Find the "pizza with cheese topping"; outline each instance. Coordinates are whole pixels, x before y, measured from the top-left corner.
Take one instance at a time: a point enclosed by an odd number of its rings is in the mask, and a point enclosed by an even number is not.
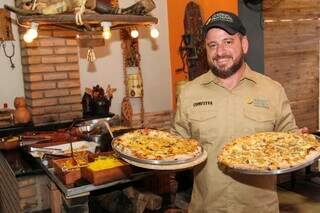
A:
[[[138,159],[145,160],[162,160],[167,161],[186,160],[195,158],[202,153],[202,148],[196,140],[192,139],[188,139],[163,131],[152,129],[139,129],[124,134],[114,139],[112,143],[114,149],[122,154]]]
[[[218,156],[218,162],[229,167],[233,168],[251,170],[275,170],[289,168],[304,164],[320,156],[320,144],[314,135],[308,134],[289,133],[281,132],[263,132],[234,139],[231,143],[225,145],[222,151]]]

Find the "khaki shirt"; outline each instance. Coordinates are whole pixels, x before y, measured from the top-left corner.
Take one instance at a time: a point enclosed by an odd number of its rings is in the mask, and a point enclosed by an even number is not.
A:
[[[173,129],[173,131],[185,137],[191,137],[199,140],[204,148],[208,153],[208,159],[204,164],[199,166],[194,169],[194,183],[191,202],[189,208],[189,212],[196,213],[206,212],[210,213],[221,212],[239,213],[264,212],[279,212],[278,201],[276,190],[276,176],[242,175],[238,173],[232,173],[220,170],[217,164],[217,155],[224,145],[233,139],[242,136],[264,131],[293,131],[297,129],[296,123],[283,87],[278,83],[263,75],[253,71],[246,64],[246,69],[243,77],[235,88],[231,90],[227,89],[220,85],[218,79],[209,71],[196,79],[188,83],[183,87],[178,99],[177,108]]]

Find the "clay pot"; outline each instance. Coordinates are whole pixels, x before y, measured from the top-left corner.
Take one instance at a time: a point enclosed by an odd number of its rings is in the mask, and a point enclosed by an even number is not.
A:
[[[26,107],[26,102],[24,97],[16,97],[14,101],[14,105],[16,109],[14,113],[15,123],[15,124],[19,124],[20,123],[25,124],[31,121],[31,115],[29,111]]]

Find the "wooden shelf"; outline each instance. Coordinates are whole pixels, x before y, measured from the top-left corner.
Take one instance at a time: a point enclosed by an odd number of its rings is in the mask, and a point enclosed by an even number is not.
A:
[[[113,23],[113,26],[147,25],[157,24],[159,20],[155,17],[151,16],[128,15],[124,15],[118,14],[119,15],[107,14],[99,14],[93,13],[95,14],[86,14],[82,15],[82,19],[85,24],[94,25],[99,24],[104,21]],[[24,24],[28,23],[35,22],[39,24],[44,24],[48,25],[53,24],[57,25],[58,24],[64,25],[69,24],[75,24],[75,14],[59,14],[57,15],[38,15],[18,16],[19,22]]]

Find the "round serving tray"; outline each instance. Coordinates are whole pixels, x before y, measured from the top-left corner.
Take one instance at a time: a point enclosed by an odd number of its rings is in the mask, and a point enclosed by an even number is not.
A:
[[[123,153],[114,146],[114,141],[116,138],[111,142],[111,144],[112,148],[117,155],[122,158],[126,160],[132,161],[138,163],[154,165],[172,165],[183,164],[195,161],[196,160],[201,156],[205,150],[203,149],[201,145],[198,145],[201,147],[201,151],[199,155],[198,155],[193,158],[188,159],[172,160],[146,160],[137,158],[130,156],[127,155]]]
[[[313,159],[308,160],[308,161],[301,164],[297,165],[293,167],[275,170],[252,170],[246,169],[232,168],[222,164],[219,164],[219,167],[220,166],[228,171],[238,172],[239,173],[253,175],[275,175],[287,173],[295,171],[306,167],[312,164],[316,161],[320,159],[320,153],[317,157],[316,155]],[[317,135],[313,133],[313,134],[319,142],[320,139],[320,136]]]
[[[295,171],[306,167],[310,165],[320,158],[320,156],[317,156],[317,157],[297,166],[283,169],[273,170],[255,170],[243,169],[227,167],[226,165],[219,164],[228,171],[236,172],[244,174],[255,175],[275,175],[287,173]]]
[[[158,170],[168,171],[169,170],[180,170],[189,169],[198,165],[204,162],[207,158],[207,153],[204,149],[203,152],[197,158],[190,162],[177,164],[168,165],[158,164],[158,165],[156,164],[142,163],[124,158],[122,158],[123,160],[132,165],[143,168],[147,169]]]

